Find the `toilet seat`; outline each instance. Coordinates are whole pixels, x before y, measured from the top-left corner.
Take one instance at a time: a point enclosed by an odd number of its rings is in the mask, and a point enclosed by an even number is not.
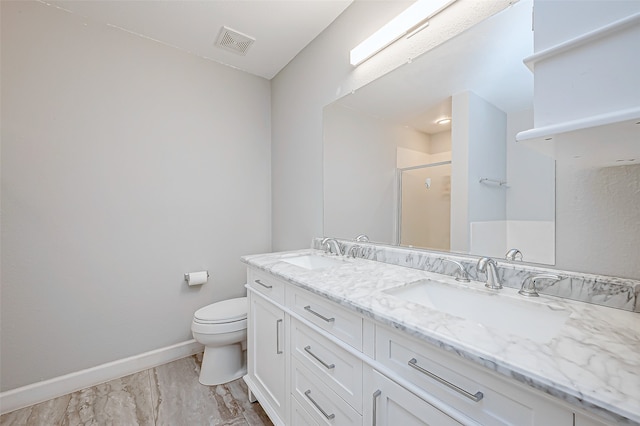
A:
[[[247,297],[242,297],[218,302],[206,306],[196,311],[193,318],[192,325],[192,331],[197,333],[211,335],[235,332],[247,329]]]
[[[240,298],[230,299],[211,304],[197,310],[194,315],[194,321],[204,324],[225,324],[246,320],[247,316],[247,299],[245,296]]]

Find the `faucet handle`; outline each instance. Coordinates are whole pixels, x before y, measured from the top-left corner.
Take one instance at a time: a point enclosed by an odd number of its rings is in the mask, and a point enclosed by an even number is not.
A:
[[[365,234],[359,234],[355,239],[356,242],[369,242],[369,239],[367,235]]]
[[[468,273],[464,267],[460,262],[450,259],[444,258],[440,258],[444,262],[448,262],[452,263],[458,267],[458,268],[455,273],[455,280],[461,282],[470,282],[469,274]]]
[[[509,249],[505,256],[505,259],[512,261],[519,260],[519,261],[523,261],[523,255],[521,251],[515,248]]]
[[[347,253],[347,257],[351,257],[356,258],[360,256],[362,252],[362,247],[358,245],[354,245],[350,247]]]
[[[528,276],[523,282],[522,286],[518,293],[524,296],[529,297],[538,297],[539,295],[536,288],[536,282],[540,280],[547,279],[557,281],[564,279],[560,276],[555,274],[537,274]]]

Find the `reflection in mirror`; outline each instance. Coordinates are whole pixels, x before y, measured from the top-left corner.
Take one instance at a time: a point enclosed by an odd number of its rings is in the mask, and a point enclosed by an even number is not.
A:
[[[398,169],[399,197],[398,234],[400,238],[400,245],[429,248],[446,251],[450,250],[451,161],[435,163],[429,163],[412,167]]]
[[[555,260],[555,164],[552,160],[515,143],[515,134],[532,127],[533,76],[521,61],[532,53],[531,0],[523,0],[364,87],[324,108],[324,235],[350,239],[361,233],[367,234],[371,241],[503,258],[510,248],[520,249],[526,262],[553,264]],[[448,123],[437,123],[444,118],[451,119]]]

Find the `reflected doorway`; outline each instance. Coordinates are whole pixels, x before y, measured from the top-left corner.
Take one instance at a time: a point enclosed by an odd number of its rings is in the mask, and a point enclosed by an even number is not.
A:
[[[451,188],[451,161],[438,162],[397,169],[398,189],[398,210],[397,234],[400,238],[400,245],[449,251],[450,247]]]

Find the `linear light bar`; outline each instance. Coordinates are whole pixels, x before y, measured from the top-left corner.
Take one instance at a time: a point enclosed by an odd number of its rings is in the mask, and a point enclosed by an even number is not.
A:
[[[394,42],[425,21],[438,13],[447,7],[456,0],[419,0],[411,6],[393,19],[357,46],[350,53],[350,62],[354,67],[368,59]]]

